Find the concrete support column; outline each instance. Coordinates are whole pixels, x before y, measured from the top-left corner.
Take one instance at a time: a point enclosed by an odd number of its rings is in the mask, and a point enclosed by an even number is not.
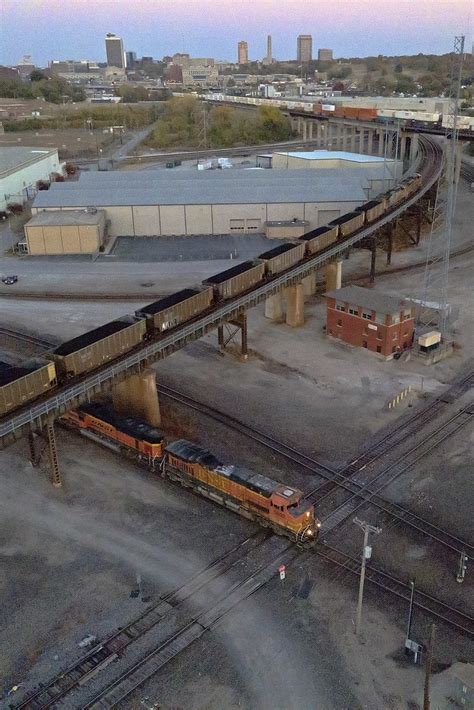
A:
[[[273,321],[282,322],[284,318],[283,299],[283,292],[281,291],[273,295],[267,297],[265,301],[265,311],[264,313],[265,317]]]
[[[410,149],[410,162],[414,161],[418,153],[418,134],[412,134],[411,136]]]
[[[350,144],[350,148],[351,152],[355,153],[356,149],[356,129],[355,127],[351,127],[350,131],[351,137]]]
[[[369,129],[368,132],[367,148],[367,152],[370,156],[372,154],[373,146],[373,136],[374,132],[373,129]]]
[[[316,293],[316,272],[314,271],[302,280],[303,289],[305,297],[310,297]]]
[[[406,152],[406,136],[402,134],[400,142],[400,159],[402,162],[405,158]]]
[[[288,326],[295,327],[299,327],[304,325],[304,292],[303,285],[302,283],[289,286],[286,290],[287,307],[286,322]]]
[[[303,119],[302,125],[303,127],[303,141],[306,141],[307,139],[307,121]]]
[[[313,139],[313,127],[314,123],[313,120],[309,120],[308,123],[308,138],[311,142]]]
[[[325,269],[326,285],[326,290],[329,291],[340,289],[342,284],[342,261],[335,261],[337,262],[332,262],[326,265]]]
[[[383,130],[379,130],[378,133],[379,140],[378,151],[378,155],[381,156],[384,154],[384,145],[385,133]]]
[[[113,392],[113,406],[119,412],[145,419],[150,425],[158,427],[161,426],[161,416],[156,383],[156,376],[155,371],[149,368],[138,374],[131,376],[114,387]]]
[[[364,129],[363,127],[359,129],[359,148],[358,152],[361,154],[364,153],[365,137],[365,127]]]
[[[346,152],[348,145],[348,133],[349,129],[347,125],[343,125],[342,134],[342,150]]]

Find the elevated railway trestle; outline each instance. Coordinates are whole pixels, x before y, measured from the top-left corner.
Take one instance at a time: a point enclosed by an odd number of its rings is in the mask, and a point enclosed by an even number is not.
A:
[[[205,313],[162,334],[156,339],[146,340],[133,350],[105,365],[74,378],[37,400],[11,412],[0,420],[0,449],[4,449],[24,436],[33,433],[46,434],[51,458],[52,479],[55,485],[60,485],[60,477],[52,422],[67,411],[90,401],[100,393],[108,392],[119,383],[132,375],[140,372],[154,362],[164,358],[214,329],[219,328],[219,345],[224,346],[223,330],[224,324],[233,323],[242,330],[242,349],[244,355],[247,347],[246,328],[246,310],[285,290],[294,286],[299,295],[303,291],[302,282],[314,275],[315,271],[340,259],[353,246],[386,228],[427,194],[437,181],[442,167],[442,150],[436,142],[425,138],[420,141],[421,153],[419,169],[422,177],[421,187],[405,201],[399,203],[373,222],[342,238],[316,254],[307,256],[284,271],[270,276],[244,293],[216,304]]]

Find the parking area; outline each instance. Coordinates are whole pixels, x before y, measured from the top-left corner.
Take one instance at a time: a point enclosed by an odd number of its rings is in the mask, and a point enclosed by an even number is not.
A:
[[[165,237],[122,237],[118,238],[111,253],[112,256],[121,261],[156,262],[168,262],[222,260],[243,260],[255,258],[259,254],[268,249],[269,241],[265,236],[252,234],[248,236],[220,235],[204,235],[189,237],[185,236]],[[110,259],[110,257],[103,255],[100,259]],[[275,246],[280,242],[275,241]]]

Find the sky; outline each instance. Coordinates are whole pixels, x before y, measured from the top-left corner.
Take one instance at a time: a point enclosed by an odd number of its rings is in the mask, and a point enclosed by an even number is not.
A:
[[[276,59],[296,59],[296,38],[298,34],[313,34],[313,55],[319,47],[333,48],[336,57],[430,53],[439,54],[451,51],[455,35],[463,34],[467,36],[466,48],[471,49],[474,0],[316,0],[0,0],[0,64],[17,64],[24,55],[31,55],[33,63],[44,67],[52,59],[85,59],[105,61],[105,32],[114,32],[124,39],[124,48],[142,55],[158,58],[181,51],[197,56],[236,61],[236,43],[242,39],[249,41],[249,59],[261,59],[265,54],[267,33],[273,36],[273,54]]]

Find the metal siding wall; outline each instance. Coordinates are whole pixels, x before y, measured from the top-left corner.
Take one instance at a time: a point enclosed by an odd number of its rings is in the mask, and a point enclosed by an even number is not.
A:
[[[186,217],[187,235],[213,234],[213,225],[210,205],[185,205]]]
[[[133,214],[135,230],[135,236],[160,236],[161,234],[159,214],[159,206],[133,206]]]
[[[295,217],[299,219],[304,219],[304,203],[281,203],[279,204],[268,204],[267,208],[268,220],[269,221],[291,220]]]
[[[134,236],[132,208],[129,206],[115,206],[111,207],[105,207],[108,219],[110,220],[110,235],[114,237],[119,236]]]
[[[186,230],[184,205],[168,206],[159,206],[160,215],[161,231],[163,236],[171,236],[186,235]]]

